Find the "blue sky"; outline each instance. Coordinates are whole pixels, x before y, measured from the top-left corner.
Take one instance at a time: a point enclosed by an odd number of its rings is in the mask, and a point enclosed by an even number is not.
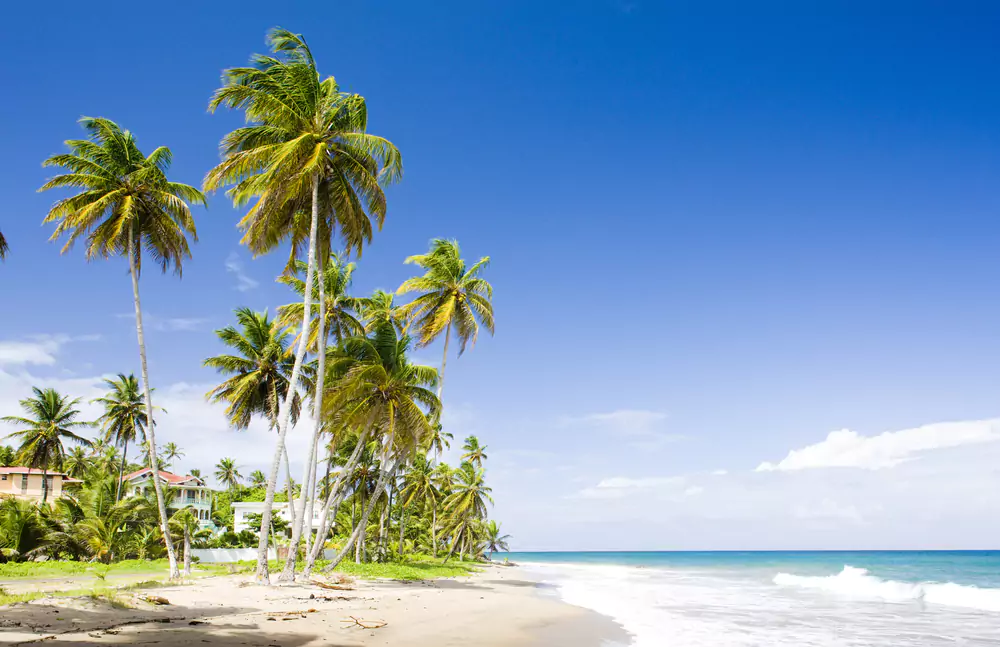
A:
[[[491,254],[498,333],[447,367],[448,424],[457,437],[476,432],[488,443],[497,514],[520,548],[713,548],[974,547],[994,544],[1000,525],[1000,444],[989,420],[1000,415],[999,334],[1000,93],[996,10],[985,3],[877,3],[841,3],[836,11],[801,15],[792,4],[661,3],[611,0],[579,3],[255,3],[178,7],[165,13],[140,4],[107,2],[108,11],[84,12],[73,2],[9,7],[1,30],[10,55],[6,60],[0,226],[12,248],[0,271],[0,406],[9,409],[30,383],[50,383],[91,398],[101,374],[137,371],[129,282],[123,262],[86,264],[79,250],[61,257],[40,222],[54,196],[34,193],[48,175],[39,163],[81,133],[75,122],[81,115],[110,117],[134,132],[143,148],[172,147],[174,179],[196,184],[218,159],[217,142],[242,116],[205,111],[223,68],[244,63],[275,24],[306,33],[323,71],[369,99],[371,131],[392,139],[404,154],[405,180],[390,191],[388,223],[360,261],[355,290],[392,289],[411,273],[401,262],[437,236],[458,238],[468,259]],[[234,307],[276,308],[290,297],[273,279],[283,265],[283,254],[254,260],[240,247],[236,213],[221,193],[196,213],[200,240],[181,280],[148,272],[141,285],[150,331],[151,378],[171,412],[161,434],[188,450],[182,466],[206,469],[222,455],[235,455],[247,472],[267,462],[272,444],[263,429],[238,438],[200,398],[215,376],[200,361],[218,350],[212,330],[230,322]],[[790,451],[819,445],[809,466],[754,471],[764,462],[779,466]],[[962,428],[874,437],[945,421],[966,421]],[[834,443],[817,445],[840,428],[857,432]],[[417,354],[432,363],[441,351],[434,346]]]

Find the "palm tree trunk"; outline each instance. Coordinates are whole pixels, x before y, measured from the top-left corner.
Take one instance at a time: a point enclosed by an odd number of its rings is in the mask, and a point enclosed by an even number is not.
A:
[[[444,561],[445,565],[450,560],[454,553],[456,549],[461,538],[461,533],[464,528],[464,521],[463,525],[457,530],[452,542],[452,546],[449,552]]]
[[[129,263],[132,282],[136,321],[136,328],[139,348],[141,371],[147,415],[147,445],[153,485],[169,564],[170,578],[175,580],[180,577],[175,551],[168,527],[168,515],[161,484],[159,480],[159,466],[156,459],[155,426],[147,364],[147,360],[138,283],[138,253],[132,225],[130,225],[129,252]]]
[[[286,493],[289,504],[288,509],[290,518],[289,520],[292,525],[296,522],[296,512],[294,507],[291,502],[294,500],[294,491],[292,483],[292,474],[291,474],[289,458],[287,452],[287,448],[283,448],[283,456],[286,478]]]
[[[447,358],[447,355],[450,338],[451,321],[449,320],[446,329],[446,334],[441,369],[439,375],[438,399],[441,400],[443,390],[444,376]]]
[[[400,527],[398,547],[398,553],[401,558],[404,552],[403,547],[404,543],[404,539],[406,516],[406,507],[401,504],[400,515]]]
[[[120,502],[123,485],[124,471],[127,458],[128,439],[126,435],[124,440],[122,461],[121,459],[118,481],[116,492],[116,499],[115,497],[116,504],[119,500]]]
[[[437,501],[435,498],[432,503],[432,524],[431,528],[432,542],[432,555],[435,559],[437,556],[437,550],[438,548],[436,536],[437,522]]]
[[[47,462],[43,465],[42,472],[43,470],[42,491],[43,497],[42,501],[43,505],[47,502],[48,491],[47,476],[47,469],[48,465]]]
[[[374,502],[378,500],[384,492],[387,484],[389,471],[382,471],[378,480],[375,491],[364,507],[361,519],[344,546],[333,561],[323,569],[323,572],[330,572],[334,570],[348,553],[358,540],[360,536],[367,526],[367,521],[374,506]],[[356,545],[361,546],[361,542]]]
[[[191,577],[191,553],[190,530],[187,524],[187,520],[185,520],[184,535],[184,556],[183,560],[184,566],[184,577]]]
[[[337,512],[347,491],[346,487],[348,475],[352,474],[363,451],[368,432],[366,428],[359,437],[355,448],[347,462],[340,472],[335,482],[328,493],[326,502],[322,511],[317,532],[317,537],[304,570],[305,575],[309,575],[323,548],[326,537],[335,521]],[[355,513],[352,509],[352,523]],[[329,460],[332,461],[332,452]]]
[[[299,507],[293,527],[292,536],[287,559],[278,581],[294,581],[299,546],[303,532],[312,537],[313,488],[312,483],[315,477],[315,465],[322,428],[322,405],[325,377],[325,358],[326,342],[325,317],[326,311],[325,292],[324,259],[319,257],[316,261],[316,279],[318,291],[317,352],[317,372],[313,405],[314,431],[309,453],[304,467],[303,484]],[[308,338],[310,329],[304,326],[301,335]],[[313,288],[312,283],[306,283],[305,290],[311,292]],[[309,547],[309,543],[307,538],[307,554]]]
[[[304,332],[300,337],[287,392],[279,408],[279,421],[278,436],[262,512],[262,522],[258,545],[258,556],[255,576],[257,584],[270,584],[267,555],[269,529],[282,453],[285,449],[285,442],[291,415],[291,401],[294,396],[306,351],[312,304],[312,290],[306,289],[304,297],[303,321],[300,329]],[[312,208],[305,285],[310,286],[314,280],[319,212],[319,175],[313,177],[312,196]],[[290,508],[293,501],[289,501]]]

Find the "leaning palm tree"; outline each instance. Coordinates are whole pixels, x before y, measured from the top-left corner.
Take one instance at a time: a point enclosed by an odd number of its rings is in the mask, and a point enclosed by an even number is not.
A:
[[[116,378],[103,380],[110,390],[105,396],[91,401],[102,405],[105,411],[97,421],[101,426],[104,432],[103,442],[122,446],[122,458],[116,491],[116,501],[121,498],[121,490],[125,465],[127,460],[129,442],[145,442],[146,438],[145,430],[148,420],[144,406],[142,393],[137,378],[132,374],[127,376],[120,373]]]
[[[142,379],[148,419],[147,439],[150,465],[156,465],[153,407],[147,363],[139,288],[143,249],[164,274],[170,267],[180,277],[184,258],[191,258],[188,236],[196,240],[196,228],[187,203],[205,204],[205,196],[194,187],[167,180],[166,172],[173,157],[168,147],[159,147],[147,156],[139,149],[133,135],[108,119],[84,117],[80,122],[90,135],[90,139],[66,141],[70,153],[50,157],[42,164],[64,168],[69,172],[51,179],[39,189],[76,188],[81,192],[56,202],[44,221],[58,223],[52,238],[69,236],[62,252],[67,252],[79,238],[87,240],[86,256],[89,260],[114,256],[127,256],[131,273]],[[180,577],[175,554],[167,527],[168,518],[159,480],[154,478],[160,522],[172,578]]]
[[[489,552],[488,560],[492,562],[492,556],[495,551],[510,551],[508,540],[512,537],[508,534],[502,534],[500,525],[494,520],[490,520],[485,527],[485,540],[487,548]]]
[[[374,493],[362,512],[361,520],[338,555],[325,570],[329,571],[336,567],[365,529],[373,505],[382,495],[389,480],[394,477],[398,465],[422,443],[424,437],[432,432],[428,418],[439,415],[440,402],[431,389],[436,386],[437,372],[433,367],[411,365],[405,357],[411,340],[405,336],[398,338],[393,327],[384,325],[371,338],[354,340],[360,360],[348,360],[349,367],[337,382],[324,403],[324,412],[348,426],[361,424],[381,433],[380,475]],[[339,367],[335,364],[332,368],[336,371]]]
[[[481,469],[483,461],[488,458],[485,452],[487,446],[480,444],[479,440],[476,436],[472,435],[466,438],[463,447],[463,453],[461,459],[470,463],[476,467]]]
[[[485,518],[487,513],[486,502],[493,503],[491,495],[492,489],[485,484],[485,473],[483,469],[475,467],[466,461],[454,472],[453,490],[444,503],[444,508],[449,520],[447,533],[452,536],[452,547],[448,555],[449,559],[460,544],[469,546],[469,535],[476,522]]]
[[[255,55],[250,66],[230,69],[210,104],[210,111],[222,106],[245,109],[249,125],[234,131],[222,139],[223,161],[206,175],[205,188],[211,190],[232,184],[230,195],[238,206],[256,201],[239,225],[244,232],[243,242],[257,255],[269,252],[286,239],[291,240],[291,260],[298,258],[304,246],[307,256],[305,285],[312,286],[318,262],[330,256],[332,236],[338,228],[347,252],[358,251],[372,239],[372,217],[380,228],[385,217],[384,183],[398,179],[403,171],[399,151],[387,140],[367,133],[367,109],[363,97],[342,92],[333,77],[321,78],[313,56],[302,35],[275,28],[268,37],[274,56]],[[264,504],[258,549],[257,582],[267,583],[267,538],[279,468],[289,424],[289,405],[283,401],[278,426],[278,436]],[[290,381],[296,384],[307,347],[313,289],[304,290],[302,330]],[[323,394],[322,379],[317,381],[317,394]],[[324,333],[317,336],[321,345],[326,341]]]
[[[74,430],[91,427],[92,423],[76,420],[81,413],[76,408],[80,399],[70,400],[52,388],[43,389],[33,387],[34,397],[24,399],[19,402],[27,417],[11,416],[5,417],[0,420],[23,428],[6,436],[20,440],[19,455],[28,467],[43,469],[42,502],[47,502],[48,492],[48,468],[61,469],[65,458],[65,441],[89,446],[91,441],[77,434]]]
[[[216,466],[215,477],[219,482],[225,485],[229,491],[235,490],[239,485],[242,477],[233,458],[222,458]]]
[[[451,331],[454,326],[460,344],[459,353],[461,356],[470,340],[474,346],[481,325],[494,334],[494,319],[492,303],[492,285],[478,275],[489,265],[490,257],[484,257],[467,269],[455,240],[434,239],[429,253],[409,257],[404,261],[408,264],[415,264],[425,270],[425,275],[408,279],[398,288],[397,293],[420,292],[419,296],[405,308],[418,337],[418,347],[427,346],[443,332],[445,339],[438,394],[440,399],[443,389],[443,380]]]

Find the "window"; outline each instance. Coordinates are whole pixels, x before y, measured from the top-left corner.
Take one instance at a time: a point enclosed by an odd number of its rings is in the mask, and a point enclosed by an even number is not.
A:
[[[21,484],[21,492],[22,494],[26,493],[28,484],[28,474],[24,474],[22,475]]]
[[[0,475],[0,480],[5,481],[9,480],[6,474],[3,475]]]

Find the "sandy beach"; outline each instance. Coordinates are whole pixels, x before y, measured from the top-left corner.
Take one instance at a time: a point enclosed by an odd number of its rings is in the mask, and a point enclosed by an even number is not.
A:
[[[176,647],[201,644],[272,647],[395,645],[438,647],[453,645],[504,647],[518,645],[593,647],[628,644],[623,630],[609,619],[563,602],[540,591],[537,584],[513,568],[488,567],[472,577],[411,582],[379,580],[353,582],[351,590],[328,590],[310,583],[265,587],[249,585],[247,576],[212,577],[182,585],[123,592],[120,599],[133,608],[118,608],[106,600],[83,598],[46,598],[3,608],[0,612],[0,643],[15,645],[40,643],[60,645],[152,645]],[[149,595],[165,598],[170,604],[159,606],[142,600]]]

